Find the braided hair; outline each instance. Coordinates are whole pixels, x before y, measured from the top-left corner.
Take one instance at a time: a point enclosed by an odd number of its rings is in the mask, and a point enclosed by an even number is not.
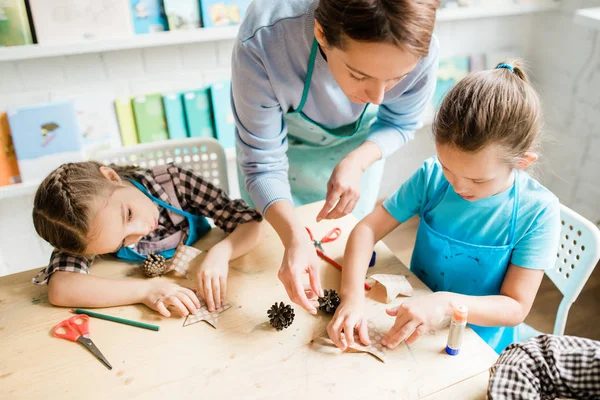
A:
[[[77,255],[84,255],[88,240],[91,220],[95,216],[91,215],[92,205],[96,202],[109,197],[118,186],[113,182],[108,180],[101,174],[100,169],[103,165],[93,161],[88,162],[68,163],[62,165],[48,175],[41,184],[35,194],[32,216],[35,229],[40,236],[58,250]],[[121,178],[132,178],[137,167],[129,166],[125,167],[110,165]]]

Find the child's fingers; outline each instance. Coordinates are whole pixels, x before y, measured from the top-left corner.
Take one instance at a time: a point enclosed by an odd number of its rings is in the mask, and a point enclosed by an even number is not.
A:
[[[216,309],[221,307],[221,297],[220,282],[219,277],[213,277],[212,280],[211,284],[213,289],[213,296]]]
[[[213,296],[212,283],[210,278],[206,278],[204,282],[204,292],[205,296],[204,299],[207,304],[207,307],[209,311],[213,312],[215,309],[214,301]]]
[[[169,297],[168,302],[170,303],[169,307],[174,307],[181,316],[186,316],[190,313],[189,312],[185,306],[183,304],[179,298],[173,295]]]
[[[422,336],[425,332],[425,326],[421,323],[415,330],[406,340],[407,345],[408,344],[412,344],[413,343]]]
[[[190,289],[185,287],[181,287],[181,292],[183,293],[190,298],[195,306],[196,310],[201,308],[200,302],[197,295]]]
[[[406,324],[397,331],[395,335],[387,340],[387,347],[391,349],[395,348],[398,344],[405,340],[414,332],[420,323],[419,323],[414,320],[412,320]]]
[[[386,313],[391,316],[397,316],[400,306],[398,306],[390,309],[386,309]]]
[[[334,319],[328,324],[327,328],[328,334],[330,338],[337,347],[345,351],[345,346],[341,339],[342,325],[344,321],[344,317],[335,317],[334,315]]]
[[[220,298],[222,303],[225,301],[227,288],[227,277],[225,276],[221,276],[220,278],[219,276],[221,290],[221,294]]]
[[[396,317],[396,320],[394,324],[382,341],[382,345],[388,345],[392,340],[394,338],[398,335],[400,331],[412,318],[407,314],[401,314]]]
[[[354,330],[355,324],[351,318],[347,317],[343,325],[344,333],[345,340],[348,346],[350,346],[354,344]]]
[[[162,315],[168,318],[169,316],[170,318],[171,314],[167,309],[162,301],[158,301],[156,304],[156,310]]]
[[[181,292],[180,292],[175,295],[182,303],[187,309],[192,314],[196,312],[196,308],[191,298],[186,295],[185,293]]]
[[[205,299],[205,290],[203,280],[201,276],[199,275],[197,275],[197,291],[196,293],[204,299]]]
[[[361,342],[365,345],[370,345],[371,343],[369,337],[367,323],[364,319],[359,322],[358,327],[359,338]]]

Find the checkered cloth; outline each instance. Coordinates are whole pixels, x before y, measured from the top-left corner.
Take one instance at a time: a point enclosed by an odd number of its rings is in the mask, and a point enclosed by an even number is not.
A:
[[[167,167],[167,172],[171,176],[177,199],[184,211],[197,215],[201,215],[213,220],[215,225],[227,233],[231,233],[238,225],[252,221],[261,221],[262,217],[259,212],[251,208],[242,200],[230,200],[225,192],[191,171],[169,163]],[[94,258],[77,256],[54,250],[51,256],[48,266],[38,273],[31,281],[36,284],[44,284],[48,282],[52,273],[56,271],[63,271],[87,274]],[[188,224],[187,219],[175,226],[169,216],[167,209],[159,206],[160,213],[158,223],[158,228],[140,240],[135,246],[135,250],[142,254],[147,254],[153,243],[182,230],[187,234],[188,230]],[[134,172],[134,179],[145,187],[151,195],[171,205],[169,197],[164,189],[156,180],[151,170],[141,170]]]
[[[512,344],[503,351],[495,365],[490,370],[491,375],[488,388],[488,400],[514,399],[541,400],[560,398],[567,399],[600,399],[600,341],[568,336],[540,335],[521,343]]]

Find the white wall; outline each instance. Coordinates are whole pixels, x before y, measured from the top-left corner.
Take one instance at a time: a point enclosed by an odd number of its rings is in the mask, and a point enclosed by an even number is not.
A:
[[[232,41],[174,46],[142,50],[134,50],[16,62],[0,62],[0,109],[65,98],[72,93],[107,92],[114,96],[129,96],[151,92],[194,88],[229,77]],[[569,61],[579,68],[585,60],[582,54],[591,50],[591,32],[572,26],[570,15],[535,16],[527,15],[476,20],[440,22],[435,30],[441,43],[442,56],[513,50],[532,57],[533,70],[550,107],[556,111],[551,124],[558,132],[566,130],[559,123],[565,119],[567,107],[564,98],[569,91],[577,68],[568,67]],[[0,201],[0,275],[40,267],[45,264],[51,249],[36,236],[31,221],[32,196]],[[582,106],[577,108],[585,119],[575,118],[560,144],[548,153],[555,171],[568,160],[570,154],[579,154],[595,145],[595,149],[586,152],[595,154],[596,164],[589,164],[591,157],[577,157],[581,165],[595,166],[598,171],[600,149],[598,107],[600,74],[595,74],[595,94],[588,84],[582,85],[589,92],[579,94]],[[385,175],[380,195],[387,196],[415,171],[425,159],[434,153],[429,126],[417,133],[415,140],[387,160]],[[577,174],[579,166],[569,160],[568,176],[577,176],[576,181],[566,193],[570,193],[572,198],[560,193],[563,188],[550,173],[545,174],[545,179],[553,190],[558,190],[561,198],[592,219],[594,206],[593,200],[582,195],[584,190],[595,190],[600,199],[598,176],[593,170]],[[596,132],[596,137],[585,146],[572,143],[575,132]],[[541,20],[550,28],[542,32],[537,28]],[[552,49],[543,52],[541,43]],[[553,50],[555,43],[560,46],[558,51]],[[595,98],[595,105],[587,104]]]
[[[536,45],[532,47],[528,56],[533,79],[542,96],[544,103],[547,136],[549,141],[542,155],[546,158],[540,180],[559,197],[562,203],[572,208],[596,224],[600,224],[600,32],[577,25],[573,22],[573,13],[577,8],[600,7],[600,0],[571,0],[565,2],[560,12],[537,17],[536,24],[539,28],[533,31],[533,41]]]

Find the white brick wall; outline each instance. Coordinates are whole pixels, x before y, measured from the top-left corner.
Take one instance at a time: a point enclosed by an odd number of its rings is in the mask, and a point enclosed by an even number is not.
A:
[[[537,17],[536,25],[540,27],[533,32],[534,45],[528,55],[533,80],[542,96],[546,120],[546,132],[550,140],[542,155],[546,160],[541,181],[560,198],[561,202],[577,211],[594,223],[600,224],[600,41],[600,32],[573,24],[573,14],[575,9],[589,7],[600,7],[600,0],[574,0],[565,2],[560,12]],[[597,45],[594,50],[594,39]]]
[[[578,67],[582,65],[591,50],[590,44],[582,44],[579,50],[573,42],[591,41],[591,33],[573,26],[570,15],[520,16],[440,23],[436,31],[442,47],[442,56],[509,50],[516,50],[529,55],[533,74],[540,83],[546,104],[546,111],[556,131],[563,132],[555,146],[546,153],[550,160],[549,167],[543,171],[544,181],[567,203],[591,219],[598,218],[598,178],[593,172],[578,173],[584,165],[594,172],[600,168],[598,134],[600,127],[598,104],[588,104],[585,95],[581,94],[576,110],[583,118],[575,118],[569,129],[561,125],[568,115],[569,103],[566,98]],[[115,98],[157,91],[161,92],[199,87],[230,76],[230,62],[233,40],[192,44],[64,57],[58,57],[32,61],[0,62],[0,109],[63,99],[77,93],[97,92],[112,93]],[[0,275],[41,267],[46,261],[51,249],[36,236],[31,221],[31,196],[23,198],[0,201]],[[428,127],[418,132],[414,141],[388,159],[380,196],[388,196],[421,165],[424,159],[435,153]],[[596,138],[583,145],[574,139],[577,132],[587,138],[595,128]],[[594,87],[583,86],[597,101],[600,75],[596,74]],[[541,21],[553,28],[541,32],[535,28]],[[553,42],[560,46],[555,52]]]

